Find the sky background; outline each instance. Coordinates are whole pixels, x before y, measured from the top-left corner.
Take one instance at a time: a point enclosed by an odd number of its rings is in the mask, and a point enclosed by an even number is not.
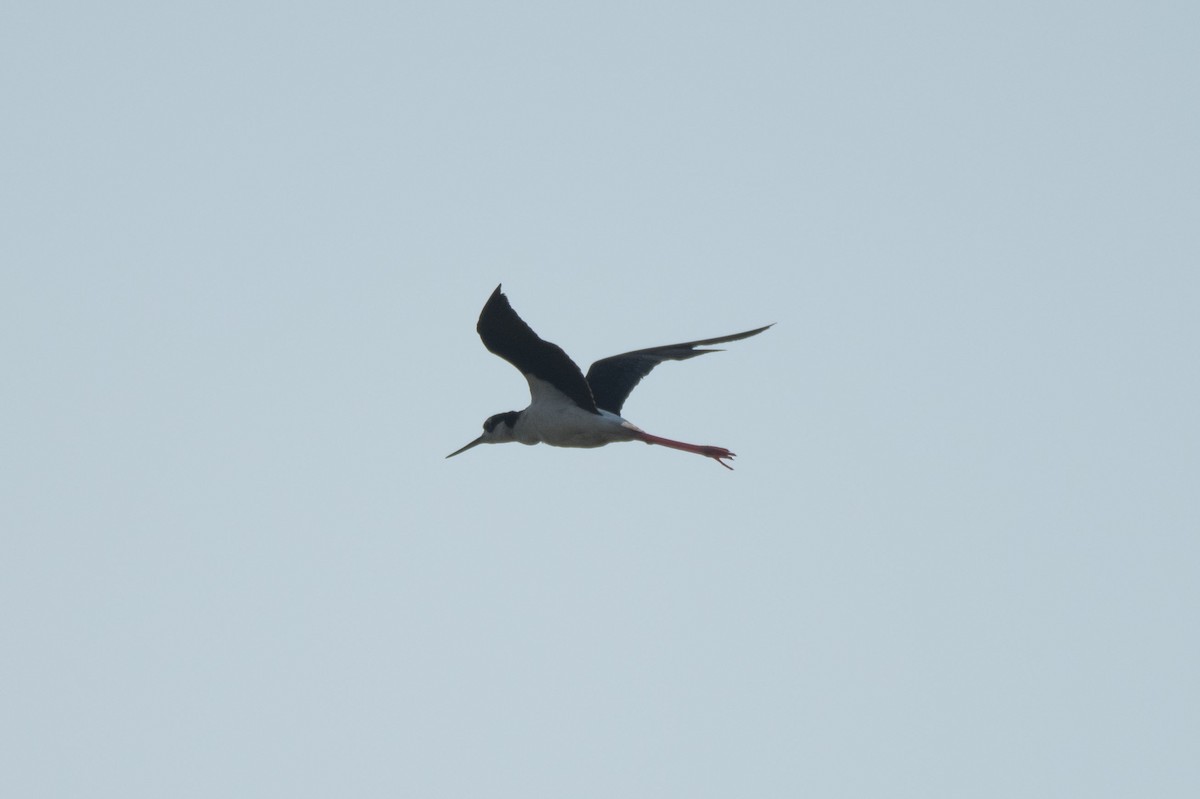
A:
[[[1200,795],[1200,374],[1200,10],[1189,2],[1047,3],[14,3],[0,13],[0,638],[0,793],[14,797],[1192,797]],[[477,340],[477,312],[500,281],[521,316],[583,364],[619,351],[778,325],[699,360],[661,366],[633,394],[624,415],[654,434],[734,449],[736,472],[685,453],[628,443],[595,450],[486,446],[447,461],[490,414],[526,406],[525,381]]]

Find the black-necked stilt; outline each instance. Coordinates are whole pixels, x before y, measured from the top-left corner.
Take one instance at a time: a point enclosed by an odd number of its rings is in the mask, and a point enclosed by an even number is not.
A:
[[[532,402],[526,410],[494,414],[483,423],[483,434],[446,458],[452,457],[480,444],[516,441],[528,445],[543,443],[561,447],[593,448],[615,442],[636,440],[703,455],[732,470],[725,461],[735,454],[722,447],[689,444],[651,435],[619,416],[623,403],[637,384],[656,366],[666,360],[684,360],[717,350],[696,348],[739,340],[761,333],[771,325],[733,335],[634,351],[602,359],[592,364],[586,376],[559,346],[543,340],[517,315],[498,285],[481,312],[476,328],[486,348],[516,366],[528,380]]]

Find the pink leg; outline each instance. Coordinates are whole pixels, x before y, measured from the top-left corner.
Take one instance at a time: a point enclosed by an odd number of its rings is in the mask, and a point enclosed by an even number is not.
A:
[[[658,445],[702,455],[713,459],[729,470],[733,468],[722,460],[735,458],[735,454],[724,448],[715,446],[690,444],[660,437],[638,430],[635,434],[636,439],[649,444]]]

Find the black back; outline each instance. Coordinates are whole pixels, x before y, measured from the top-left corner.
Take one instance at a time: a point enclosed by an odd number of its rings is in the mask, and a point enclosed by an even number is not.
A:
[[[772,325],[729,336],[638,350],[602,359],[592,364],[586,377],[597,406],[618,415],[626,399],[639,382],[658,365],[667,360],[686,360],[706,353],[720,351],[713,349],[696,349],[696,347],[724,343],[744,339],[761,333]]]

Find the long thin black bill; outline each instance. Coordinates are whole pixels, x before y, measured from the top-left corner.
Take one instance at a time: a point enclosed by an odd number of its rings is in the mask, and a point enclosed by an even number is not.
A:
[[[448,455],[445,457],[448,458],[453,457],[466,451],[479,444],[483,443],[483,436],[480,437],[469,443],[463,447]]]

